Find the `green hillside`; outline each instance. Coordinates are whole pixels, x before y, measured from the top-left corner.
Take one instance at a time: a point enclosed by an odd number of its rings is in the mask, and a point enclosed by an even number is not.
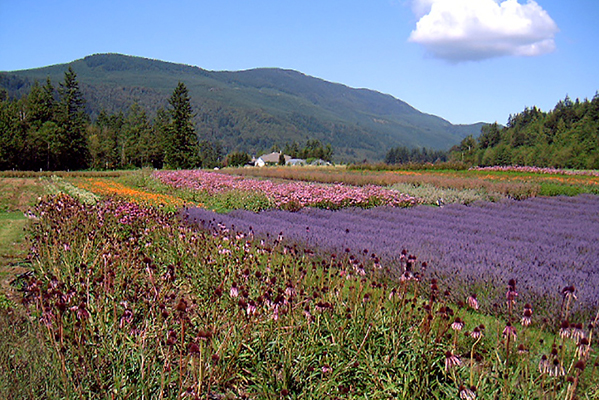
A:
[[[303,144],[309,139],[317,139],[334,147],[336,160],[353,161],[361,159],[381,160],[390,147],[400,146],[448,149],[470,134],[477,136],[483,124],[465,125],[454,125],[438,117],[422,113],[406,103],[391,96],[367,89],[356,89],[308,76],[296,71],[267,68],[233,72],[203,70],[197,67],[117,54],[97,54],[66,64],[28,70],[0,73],[0,86],[8,90],[10,96],[19,97],[26,94],[35,80],[43,82],[49,77],[54,84],[61,81],[64,73],[69,66],[75,71],[85,98],[88,112],[94,120],[103,109],[109,114],[127,110],[136,102],[153,116],[160,107],[165,107],[169,96],[180,80],[188,87],[195,113],[194,122],[201,138],[220,141],[227,151],[240,150],[255,153],[269,148],[274,144],[281,146],[294,141]]]

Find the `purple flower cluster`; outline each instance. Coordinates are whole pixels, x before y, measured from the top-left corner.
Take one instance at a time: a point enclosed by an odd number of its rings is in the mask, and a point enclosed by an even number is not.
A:
[[[514,172],[536,173],[543,174],[575,175],[579,175],[592,176],[599,177],[599,171],[593,170],[568,170],[544,167],[526,166],[519,166],[500,166],[478,167],[474,167],[470,168],[471,170],[482,171],[491,171]]]
[[[385,205],[400,207],[410,206],[417,203],[417,199],[408,195],[373,185],[358,187],[341,184],[329,185],[308,183],[304,182],[276,183],[266,180],[247,179],[230,175],[199,170],[186,170],[184,171],[156,171],[153,175],[163,183],[177,188],[181,188],[204,191],[209,194],[219,193],[232,190],[236,190],[262,193],[273,202],[276,208],[300,208],[311,206],[326,208],[359,207]]]
[[[208,229],[221,224],[258,235],[277,235],[281,232],[285,239],[304,243],[311,248],[316,248],[331,252],[342,252],[349,248],[354,253],[375,252],[383,265],[397,266],[402,249],[407,249],[429,263],[429,271],[455,289],[468,293],[475,288],[484,289],[500,296],[509,279],[516,278],[521,294],[529,302],[535,304],[560,301],[562,287],[572,285],[576,286],[579,305],[585,309],[595,309],[599,304],[599,196],[582,195],[577,197],[534,198],[523,201],[506,200],[498,203],[475,203],[469,206],[452,204],[442,208],[422,206],[405,209],[382,207],[370,209],[348,209],[336,211],[316,209],[304,209],[296,213],[274,210],[258,213],[236,211],[224,216],[202,209],[190,209],[185,211],[186,218]]]

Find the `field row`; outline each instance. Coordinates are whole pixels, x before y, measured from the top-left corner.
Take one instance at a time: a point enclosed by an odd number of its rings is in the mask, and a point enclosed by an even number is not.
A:
[[[262,236],[280,234],[287,240],[300,242],[332,252],[341,253],[348,249],[355,253],[376,254],[383,264],[392,266],[396,273],[402,249],[408,249],[429,264],[429,274],[443,279],[453,290],[463,294],[482,288],[493,293],[486,305],[490,310],[493,303],[499,303],[508,279],[517,279],[527,301],[549,309],[560,304],[562,287],[574,285],[582,307],[592,311],[599,306],[599,272],[595,261],[599,259],[599,196],[584,195],[576,197],[537,198],[524,201],[504,201],[496,203],[477,203],[471,206],[453,205],[440,208],[423,206],[406,209],[385,208],[367,209],[348,209],[334,212],[325,210],[305,209],[296,213],[275,210],[258,213],[236,211],[226,215],[220,215],[204,209],[187,209],[184,214],[187,219],[208,228],[220,223],[246,233],[251,230]]]

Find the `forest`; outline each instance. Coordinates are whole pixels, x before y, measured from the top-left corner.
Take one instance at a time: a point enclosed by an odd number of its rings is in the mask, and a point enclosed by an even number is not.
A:
[[[448,157],[448,153],[447,151],[422,148],[413,148],[411,149],[405,146],[398,146],[390,149],[387,153],[385,159],[385,163],[390,164],[426,163],[431,163],[447,161]]]
[[[495,123],[482,127],[480,136],[476,139],[471,136],[466,137],[459,145],[452,148],[451,159],[481,166],[504,165],[515,165],[545,167],[584,169],[599,169],[599,91],[592,100],[572,100],[567,96],[556,104],[553,110],[544,112],[535,107],[525,108],[523,112],[510,116],[506,127]]]
[[[35,81],[28,93],[17,99],[11,99],[7,91],[0,88],[0,170],[79,170],[83,169],[106,170],[148,167],[159,168],[210,168],[223,166],[229,163],[238,164],[240,160],[250,161],[250,154],[233,149],[227,158],[227,149],[211,130],[194,123],[195,113],[187,87],[181,81],[174,90],[166,107],[158,108],[153,118],[149,117],[144,107],[134,102],[126,112],[109,112],[102,110],[93,120],[89,113],[75,72],[70,67],[64,74],[64,79],[56,88],[48,77],[43,85]],[[333,148],[309,137],[303,148],[297,141],[275,145],[276,149],[283,147],[294,157],[331,159]],[[225,127],[228,123],[225,118],[218,123]],[[264,152],[270,148],[263,144]]]

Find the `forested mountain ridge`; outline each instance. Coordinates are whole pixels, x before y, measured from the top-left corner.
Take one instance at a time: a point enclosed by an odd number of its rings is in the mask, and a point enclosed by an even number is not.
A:
[[[391,96],[367,89],[356,89],[305,75],[297,71],[269,68],[233,72],[227,71],[209,71],[197,67],[117,54],[96,54],[70,63],[35,69],[0,73],[0,86],[6,89],[11,97],[18,98],[27,94],[35,81],[42,83],[48,78],[55,83],[60,81],[69,66],[76,72],[86,104],[88,114],[95,120],[103,110],[106,114],[126,113],[135,102],[151,116],[167,105],[167,98],[180,80],[187,85],[195,114],[194,121],[200,140],[219,141],[227,152],[238,150],[257,153],[276,145],[281,147],[294,141],[303,144],[310,138],[333,145],[336,160],[354,161],[366,158],[372,160],[382,159],[389,148],[396,146],[423,147],[434,149],[447,149],[469,135],[478,135],[483,124],[453,125],[444,119],[418,111],[406,103]]]

